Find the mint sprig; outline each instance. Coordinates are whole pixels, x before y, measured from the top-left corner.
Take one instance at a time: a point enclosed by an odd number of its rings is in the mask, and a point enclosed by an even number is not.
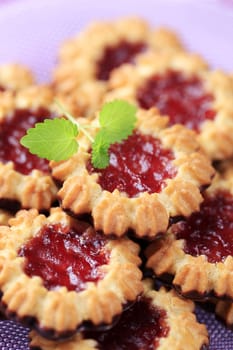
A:
[[[80,125],[60,104],[59,106],[67,119],[63,118],[45,119],[44,122],[35,124],[35,127],[27,130],[27,134],[19,141],[24,147],[28,148],[31,153],[35,154],[41,158],[45,158],[49,160],[59,161],[69,159],[78,149],[78,142],[77,138],[80,132],[83,132],[90,140],[92,144],[92,165],[96,168],[104,168],[108,166],[109,162],[109,148],[111,144],[122,141],[132,134],[136,121],[136,107],[123,100],[115,100],[104,105],[101,110],[99,118],[100,128],[94,139],[91,136],[86,129],[84,125]]]
[[[92,164],[97,168],[105,168],[109,163],[109,157],[108,150],[111,144],[121,141],[125,139],[131,134],[135,124],[136,120],[136,106],[130,104],[125,101],[117,100],[105,104],[100,112],[99,121],[101,127],[96,136],[92,146]]]

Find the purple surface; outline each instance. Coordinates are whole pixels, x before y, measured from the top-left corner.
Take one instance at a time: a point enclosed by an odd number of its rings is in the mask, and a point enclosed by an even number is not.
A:
[[[0,63],[12,61],[18,61],[29,65],[36,73],[41,82],[48,80],[55,61],[58,45],[66,38],[79,30],[92,20],[115,18],[120,16],[136,14],[141,15],[155,25],[168,25],[179,33],[190,50],[200,52],[213,66],[227,70],[232,70],[232,43],[233,29],[232,25],[233,15],[232,0],[207,1],[151,0],[136,1],[132,0],[121,0],[115,1],[101,0],[97,1],[87,0],[42,0],[38,1],[28,0],[9,1],[3,0],[4,5],[0,12],[0,40],[1,44],[0,53]]]
[[[39,81],[48,82],[56,59],[57,48],[63,40],[81,29],[92,20],[109,19],[129,15],[140,15],[156,26],[165,25],[176,30],[181,36],[184,42],[189,49],[200,53],[209,61],[212,67],[219,68],[232,72],[233,0],[206,1],[152,0],[135,1],[131,0],[106,1],[76,0],[0,0],[0,52],[0,63],[19,62],[26,64],[34,71]],[[216,321],[214,314],[198,308],[198,317],[200,321],[206,323],[210,333],[210,350],[233,350],[233,332],[225,328],[220,322]],[[10,321],[0,321],[0,350],[27,349],[27,329]]]

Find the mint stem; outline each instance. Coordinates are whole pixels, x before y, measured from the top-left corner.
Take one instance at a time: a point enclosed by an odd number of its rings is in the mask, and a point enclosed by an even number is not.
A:
[[[56,104],[59,108],[64,114],[67,118],[69,120],[74,124],[77,125],[78,129],[86,135],[87,137],[91,142],[92,143],[94,142],[94,138],[86,131],[84,126],[83,126],[79,123],[77,121],[61,104],[56,100],[55,101]]]

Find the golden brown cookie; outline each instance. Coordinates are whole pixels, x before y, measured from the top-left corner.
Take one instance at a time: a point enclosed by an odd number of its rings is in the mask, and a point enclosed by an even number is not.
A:
[[[146,254],[148,259],[147,266],[152,269],[156,275],[166,279],[170,276],[173,284],[183,295],[203,300],[212,296],[223,299],[225,298],[233,301],[233,196],[233,188],[232,183],[226,176],[217,174],[212,184],[204,193],[204,200],[200,207],[200,211],[192,214],[189,218],[181,220],[171,226],[167,234],[157,239],[147,250]]]
[[[127,62],[133,61],[136,55],[148,50],[163,51],[176,51],[182,49],[182,45],[177,37],[172,31],[163,28],[153,29],[143,20],[139,18],[130,17],[113,21],[99,22],[93,23],[76,36],[68,40],[61,46],[59,54],[59,61],[54,73],[54,81],[53,85],[58,94],[58,98],[65,104],[68,104],[72,113],[78,116],[89,115],[98,108],[102,100],[107,87],[107,82],[112,70]]]
[[[199,141],[204,150],[211,159],[223,159],[232,157],[233,152],[233,81],[225,72],[208,70],[207,64],[199,56],[182,52],[174,53],[149,53],[137,58],[135,65],[129,64],[124,66],[113,72],[109,84],[111,90],[104,99],[108,100],[119,98],[125,99],[136,104],[140,107],[146,109],[153,107],[157,107],[162,115],[169,116],[170,125],[180,123],[197,132]]]
[[[8,225],[8,223],[9,219],[13,217],[13,214],[8,211],[7,211],[0,209],[0,225]]]
[[[194,132],[179,125],[167,128],[167,118],[160,117],[155,109],[147,110],[139,110],[137,114],[137,124],[134,132],[127,140],[115,144],[110,147],[110,165],[104,170],[94,169],[91,163],[91,145],[89,139],[83,142],[77,153],[67,161],[57,162],[51,162],[52,176],[63,184],[58,193],[63,209],[72,211],[76,215],[91,214],[95,229],[103,231],[106,235],[113,234],[120,236],[132,229],[137,236],[155,237],[158,233],[166,230],[171,216],[183,215],[187,216],[198,209],[202,199],[199,188],[210,183],[213,171],[209,161],[204,155],[199,152],[199,145],[196,140]],[[97,124],[95,119],[93,125]]]
[[[228,301],[218,301],[216,305],[215,312],[217,315],[219,317],[225,322],[228,327],[233,328],[233,303]]]
[[[140,262],[138,245],[128,239],[111,240],[100,233],[95,231],[90,224],[72,219],[59,208],[51,209],[51,216],[38,215],[38,211],[34,209],[28,211],[24,210],[18,212],[15,218],[9,221],[10,226],[0,226],[0,277],[1,305],[7,316],[16,318],[28,324],[46,336],[55,339],[69,336],[75,333],[78,327],[90,323],[95,325],[108,324],[113,321],[113,317],[121,313],[126,304],[135,300],[143,288],[141,280],[142,274],[138,267]]]
[[[229,182],[229,185],[232,189],[233,185],[233,158],[223,161],[218,162],[217,161],[216,168],[221,175],[222,178]]]
[[[54,342],[46,340],[34,332],[30,332],[30,349],[45,350],[74,350],[78,349],[89,350],[99,349],[103,350],[116,349],[114,350],[129,349],[137,350],[146,349],[168,350],[167,349],[179,350],[184,348],[188,350],[196,350],[205,349],[208,343],[208,334],[205,326],[197,322],[194,313],[194,304],[190,301],[184,300],[178,297],[173,290],[168,292],[163,288],[158,291],[152,290],[147,280],[147,285],[144,281],[144,292],[132,306],[121,315],[117,323],[109,330],[95,332],[89,331],[79,333],[69,340],[65,342]]]
[[[27,149],[20,145],[19,141],[25,134],[27,129],[33,126],[36,122],[40,122],[47,118],[53,118],[56,114],[53,104],[54,95],[49,87],[41,86],[33,86],[22,89],[15,93],[8,91],[0,95],[0,207],[11,209],[12,203],[16,204],[20,207],[25,208],[49,209],[56,198],[57,189],[50,175],[49,165],[47,161],[29,153]]]
[[[22,65],[18,64],[3,64],[5,65],[0,65],[0,91],[11,90],[15,91],[24,88],[33,84],[34,82],[34,78],[32,72],[26,67]]]

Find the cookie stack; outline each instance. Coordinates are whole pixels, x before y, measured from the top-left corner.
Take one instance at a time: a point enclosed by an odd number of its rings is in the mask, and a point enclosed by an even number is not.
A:
[[[233,81],[231,76],[221,71],[213,71],[199,55],[187,52],[177,36],[166,28],[153,29],[144,21],[138,18],[126,18],[112,22],[94,23],[61,46],[57,65],[50,84],[46,86],[36,85],[29,70],[19,66],[0,67],[0,221],[0,276],[1,310],[6,317],[15,319],[31,327],[30,348],[43,350],[110,349],[154,350],[177,349],[203,350],[208,348],[209,339],[205,325],[198,323],[194,313],[195,301],[203,302],[210,301],[216,304],[216,311],[229,325],[233,325],[233,132]],[[47,161],[30,152],[19,143],[29,128],[47,119],[64,118],[64,110],[71,114],[73,119],[90,132],[89,137],[85,132],[78,135],[79,149],[66,160]],[[101,127],[101,112],[106,104],[110,106],[116,100],[125,101],[136,106],[135,123],[132,133],[118,142],[110,142],[108,152],[109,162],[104,168],[93,164],[93,142]],[[55,100],[64,107],[61,112]],[[55,132],[47,137],[56,139]],[[42,137],[38,142],[47,146]]]

